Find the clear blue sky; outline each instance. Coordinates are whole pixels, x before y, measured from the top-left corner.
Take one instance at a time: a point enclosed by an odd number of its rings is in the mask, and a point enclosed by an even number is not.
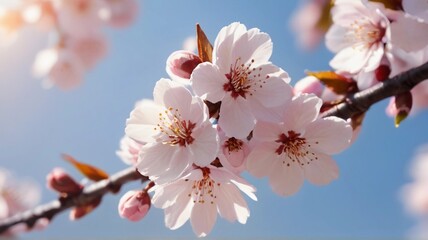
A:
[[[58,166],[68,169],[73,176],[81,176],[59,157],[61,153],[68,153],[80,160],[99,166],[111,174],[126,167],[115,155],[120,139],[124,133],[125,121],[137,100],[152,97],[152,89],[159,78],[166,77],[165,62],[170,53],[181,48],[183,40],[194,33],[196,23],[200,23],[212,42],[222,27],[236,21],[246,24],[248,28],[257,27],[270,34],[274,43],[273,62],[287,71],[295,81],[304,76],[304,70],[325,70],[332,55],[322,45],[317,52],[305,53],[296,47],[294,38],[288,27],[291,14],[296,9],[297,1],[227,1],[188,1],[146,0],[140,3],[140,14],[136,23],[128,29],[107,31],[110,42],[110,51],[107,57],[92,71],[87,74],[84,84],[74,91],[64,92],[57,89],[47,90],[42,89],[38,80],[33,78],[29,72],[36,52],[47,45],[47,39],[35,31],[28,31],[14,45],[0,50],[0,166],[10,169],[20,176],[30,176],[43,186],[43,203],[57,197],[44,187],[45,176],[53,167]],[[210,237],[237,237],[241,239],[267,237],[331,238],[346,237],[371,238],[404,236],[416,222],[404,212],[399,196],[399,188],[410,179],[408,171],[414,148],[428,141],[426,126],[428,114],[423,112],[406,121],[397,130],[384,112],[385,100],[372,108],[368,114],[359,138],[351,148],[335,157],[340,167],[340,178],[326,187],[316,187],[307,183],[295,196],[284,198],[275,195],[270,189],[266,180],[247,179],[257,187],[258,203],[247,199],[252,213],[246,225],[234,224],[219,218]],[[26,234],[23,238],[61,238],[104,237],[121,239],[125,237],[194,237],[189,224],[175,231],[165,229],[162,210],[153,208],[143,221],[134,223],[123,220],[117,214],[117,203],[121,195],[105,197],[101,206],[92,214],[77,222],[69,222],[68,212],[58,216],[45,231]],[[121,193],[136,186],[132,184],[123,189]]]

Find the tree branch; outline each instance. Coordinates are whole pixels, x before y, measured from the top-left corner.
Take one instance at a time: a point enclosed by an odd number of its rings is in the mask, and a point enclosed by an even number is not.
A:
[[[135,168],[128,168],[111,176],[110,178],[92,184],[85,187],[81,194],[73,197],[62,198],[43,205],[41,205],[32,210],[21,213],[6,219],[0,220],[0,235],[11,227],[20,223],[25,223],[29,228],[33,227],[37,220],[44,218],[51,219],[64,210],[77,206],[83,205],[90,202],[98,197],[101,197],[110,192],[117,192],[121,186],[129,182],[137,180],[147,181],[148,178],[139,174]],[[330,109],[322,114],[323,117],[331,116],[335,116],[347,119],[356,114],[367,111],[371,105],[384,99],[410,90],[419,83],[428,78],[428,61],[427,63],[391,78],[370,88],[357,93],[347,98],[345,102],[338,105]]]
[[[342,118],[346,120],[356,114],[366,112],[370,107],[372,105],[384,99],[409,91],[419,83],[428,78],[428,62],[418,67],[411,69],[385,81],[377,84],[365,90],[359,92],[347,98],[345,102],[337,105],[327,111],[323,112],[322,117],[335,116]]]
[[[30,230],[39,219],[46,218],[50,220],[59,213],[70,208],[86,204],[99,197],[101,197],[110,192],[117,193],[121,186],[125,184],[136,180],[147,181],[147,177],[140,175],[133,166],[132,167],[119,172],[104,180],[99,181],[85,187],[79,195],[71,197],[61,198],[40,206],[28,211],[18,214],[6,219],[0,220],[0,234],[6,231],[13,226],[22,223],[26,224]]]

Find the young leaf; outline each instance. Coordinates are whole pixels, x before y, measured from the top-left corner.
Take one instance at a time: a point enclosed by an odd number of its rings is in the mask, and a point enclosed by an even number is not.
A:
[[[358,90],[356,82],[351,79],[347,78],[332,71],[322,71],[320,72],[307,72],[307,75],[316,77],[317,78],[328,88],[338,95],[345,95],[347,94],[356,92]]]
[[[85,176],[89,179],[93,181],[99,181],[105,179],[109,177],[107,173],[102,170],[98,168],[85,163],[80,162],[71,156],[63,153],[62,158],[70,163]]]
[[[198,52],[199,56],[203,63],[204,62],[212,62],[212,52],[213,48],[211,44],[199,24],[196,25],[197,31],[197,36]]]

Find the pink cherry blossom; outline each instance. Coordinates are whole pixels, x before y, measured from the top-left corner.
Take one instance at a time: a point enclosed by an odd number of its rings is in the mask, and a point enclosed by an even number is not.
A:
[[[22,11],[23,17],[25,21],[31,24],[35,24],[42,29],[47,31],[52,29],[55,25],[57,21],[57,15],[53,4],[53,0],[30,0],[26,1]]]
[[[125,135],[120,141],[120,150],[116,151],[116,154],[120,157],[122,161],[129,165],[135,165],[137,164],[140,152],[141,149],[144,144],[138,142]]]
[[[184,50],[179,50],[181,51],[176,51],[171,54],[168,58],[166,64],[166,71],[170,77],[174,80],[184,84],[190,84],[190,77],[193,71],[202,61],[197,55],[192,52]]]
[[[303,94],[294,97],[292,101],[285,108],[282,122],[274,123],[258,121],[253,132],[253,140],[257,143],[250,153],[247,159],[247,168],[250,173],[257,177],[268,176],[270,184],[276,194],[285,196],[294,194],[299,190],[303,183],[305,178],[310,182],[317,185],[324,185],[329,183],[338,177],[339,170],[335,162],[330,155],[339,153],[349,146],[352,135],[352,129],[350,125],[342,119],[335,117],[330,117],[322,119],[318,117],[322,101],[314,95],[310,95]]]
[[[427,23],[428,23],[428,2],[424,0],[402,0],[402,5],[405,11],[406,12],[414,16]]]
[[[408,52],[417,51],[422,49],[427,46],[428,38],[428,21],[422,21],[418,18],[414,16],[407,14],[401,14],[395,21],[391,23],[391,43],[396,46]],[[413,2],[418,2],[417,0]]]
[[[99,33],[93,33],[95,34],[88,35],[81,37],[73,37],[67,38],[66,44],[69,49],[74,52],[74,53],[79,59],[82,64],[86,70],[92,69],[98,61],[102,59],[106,55],[108,48],[106,37]]]
[[[101,0],[55,0],[54,5],[57,12],[58,20],[59,27],[61,32],[66,33],[73,36],[83,36],[92,34],[94,30],[100,29],[102,22],[100,17],[100,13],[105,3]]]
[[[220,139],[220,150],[218,158],[219,158],[221,164],[227,169],[231,171],[236,174],[240,174],[241,172],[245,170],[246,166],[245,162],[250,149],[249,144],[247,139],[238,139],[234,137],[229,137],[218,127],[218,131]]]
[[[194,232],[199,237],[203,237],[210,233],[216,221],[217,214],[231,222],[237,221],[244,225],[250,214],[246,201],[243,198],[239,191],[240,190],[252,199],[256,201],[255,190],[249,183],[223,168],[217,168],[213,166],[208,166],[203,168],[198,168],[191,170],[188,174],[173,182],[161,185],[156,185],[153,189],[155,193],[152,200],[155,207],[164,209],[166,226],[173,230],[179,228],[189,219]]]
[[[324,11],[326,11],[327,5],[331,4],[329,0],[310,0],[312,1],[307,1],[297,10],[292,19],[291,26],[294,31],[297,35],[299,45],[305,49],[311,49],[315,48],[322,39],[327,29],[324,29],[320,24],[321,17]]]
[[[181,175],[185,169],[189,167],[193,164],[203,167],[208,165],[216,158],[219,147],[217,131],[213,127],[209,120],[207,107],[200,98],[192,96],[190,92],[182,85],[167,79],[162,79],[157,82],[154,91],[154,103],[144,103],[140,104],[132,111],[125,130],[127,135],[138,142],[146,143],[141,149],[139,161],[137,168],[144,175],[148,176],[157,183],[170,181],[175,179]]]
[[[14,177],[11,173],[4,169],[0,169],[0,219],[12,216],[18,213],[29,209],[35,206],[39,202],[40,198],[40,190],[39,186],[32,181],[28,180],[19,180]]]
[[[235,22],[223,28],[219,33],[215,41],[213,49],[213,63],[205,62],[198,65],[191,75],[191,82],[193,90],[196,94],[204,99],[214,103],[221,101],[219,125],[227,135],[241,139],[246,138],[255,125],[255,121],[258,117],[263,116],[265,109],[278,106],[284,103],[291,98],[292,92],[291,87],[287,84],[289,81],[288,75],[281,69],[270,63],[269,59],[272,53],[272,43],[268,34],[260,32],[258,28],[248,29],[242,24]]]
[[[69,50],[69,49],[57,47],[43,50],[37,54],[35,62],[33,68],[33,72],[36,77],[45,77],[44,86],[49,88],[55,85],[64,90],[68,90],[77,87],[82,81],[84,73],[84,68],[78,57],[74,52]]]
[[[297,82],[294,87],[294,92],[295,94],[306,93],[312,93],[319,97],[321,97],[322,94],[324,89],[324,86],[319,79],[313,76],[307,76]]]
[[[145,217],[148,212],[150,208],[151,202],[150,197],[146,191],[138,191],[132,190],[134,191],[129,191],[122,196],[119,203],[118,207],[119,215],[123,218],[125,218],[131,221],[139,221]]]
[[[384,45],[389,41],[386,34],[389,29],[389,21],[382,10],[383,5],[376,4],[368,2],[365,4],[358,0],[336,0],[332,12],[333,24],[326,35],[326,44],[329,49],[337,54],[330,62],[331,67],[337,70],[355,74],[361,71],[369,72],[374,70],[378,67],[385,52]]]
[[[110,26],[120,28],[125,27],[131,24],[136,19],[138,12],[138,4],[136,0],[105,0],[106,6],[102,9],[101,14],[101,18],[107,22]]]

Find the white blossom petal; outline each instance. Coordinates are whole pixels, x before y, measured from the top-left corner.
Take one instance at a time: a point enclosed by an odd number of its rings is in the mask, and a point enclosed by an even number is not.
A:
[[[203,237],[210,233],[216,221],[217,216],[217,212],[216,205],[208,202],[204,203],[196,203],[192,209],[190,221],[194,232],[198,237]]]

